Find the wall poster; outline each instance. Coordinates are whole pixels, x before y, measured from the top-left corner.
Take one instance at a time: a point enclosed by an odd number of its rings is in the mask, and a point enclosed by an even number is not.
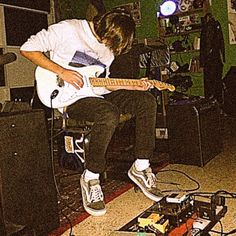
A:
[[[125,4],[114,7],[114,9],[118,9],[123,10],[130,12],[135,22],[136,26],[136,27],[141,25],[141,16],[140,1],[136,1],[134,2]]]
[[[236,44],[236,0],[227,0],[228,16],[228,20],[229,36],[229,43],[232,44]]]

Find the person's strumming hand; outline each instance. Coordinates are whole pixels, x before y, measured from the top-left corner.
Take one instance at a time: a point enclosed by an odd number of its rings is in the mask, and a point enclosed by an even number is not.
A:
[[[83,76],[78,72],[73,70],[65,69],[59,74],[57,75],[63,80],[75,87],[77,89],[78,89],[82,88],[84,83],[83,80]]]

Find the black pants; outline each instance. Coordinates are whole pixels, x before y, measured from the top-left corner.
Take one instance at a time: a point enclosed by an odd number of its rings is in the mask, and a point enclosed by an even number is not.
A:
[[[91,136],[88,153],[86,157],[86,168],[95,173],[103,173],[106,164],[105,155],[109,143],[116,128],[119,123],[120,114],[130,113],[135,117],[136,131],[135,154],[136,158],[146,158],[148,159],[152,157],[155,146],[155,130],[157,106],[156,99],[150,92],[138,91],[118,90],[105,95],[104,99],[92,97],[84,98],[69,106],[67,110],[69,117],[73,119],[86,120],[94,122],[91,131]]]

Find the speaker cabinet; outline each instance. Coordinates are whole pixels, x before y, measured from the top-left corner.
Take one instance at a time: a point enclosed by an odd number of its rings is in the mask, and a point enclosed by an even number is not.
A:
[[[196,102],[185,101],[179,102],[169,106],[167,110],[167,121],[169,141],[169,149],[170,161],[173,163],[194,165],[199,166],[203,166],[214,157],[222,151],[222,141],[220,129],[220,114],[219,107],[217,103],[213,101],[209,101],[204,99]]]
[[[1,189],[0,190],[0,235],[6,235],[6,229],[5,222],[3,214],[2,200]]]
[[[2,205],[5,221],[29,227],[35,230],[36,235],[45,235],[59,226],[59,215],[57,198],[57,194],[53,177],[53,172],[46,123],[45,115],[43,110],[31,110],[33,111],[22,112],[0,113],[0,128],[1,126],[0,139],[1,146],[0,153],[0,170],[1,176],[0,180],[2,196]]]

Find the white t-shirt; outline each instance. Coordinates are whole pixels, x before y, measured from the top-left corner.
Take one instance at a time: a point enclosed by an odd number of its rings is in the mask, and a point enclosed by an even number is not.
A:
[[[103,44],[98,42],[96,38],[93,34],[87,21],[83,20],[72,19],[70,20],[65,20],[53,25],[49,26],[47,30],[43,29],[35,35],[31,36],[21,47],[20,49],[24,51],[32,51],[49,52],[50,56],[50,59],[63,66],[74,66],[77,64],[85,66],[92,65],[100,65],[105,69],[107,78],[109,74],[109,68],[111,64],[114,59],[114,56],[111,50]],[[98,95],[102,95],[111,92],[105,88],[101,87],[102,88],[94,88],[94,92]]]

